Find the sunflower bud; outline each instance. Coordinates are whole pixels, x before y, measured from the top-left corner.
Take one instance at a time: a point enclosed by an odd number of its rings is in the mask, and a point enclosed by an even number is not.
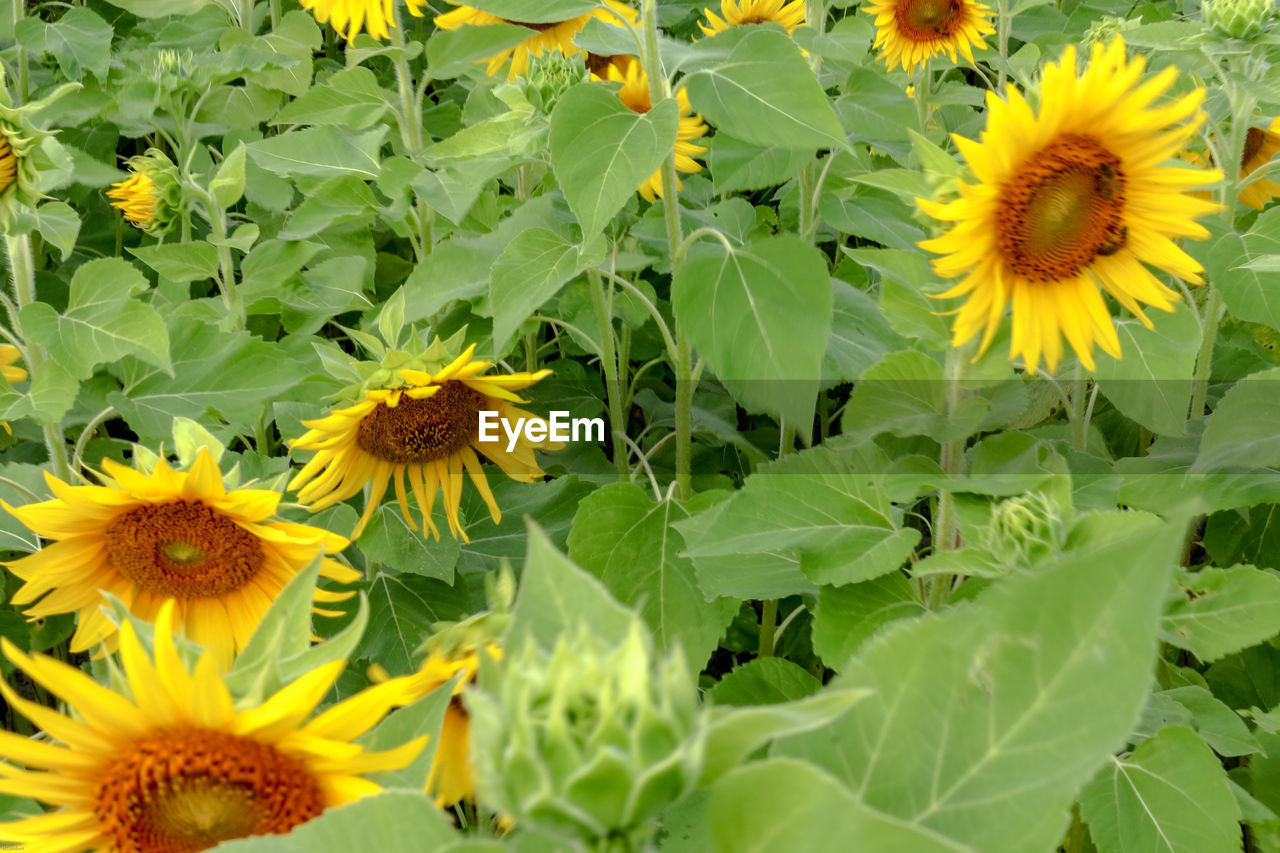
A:
[[[14,109],[11,105],[6,91],[0,86],[0,230],[5,230],[26,211],[28,215],[41,199],[47,198],[46,192],[66,182],[72,171],[70,158],[51,132],[39,129],[29,119],[30,114],[37,112],[68,92],[79,88],[81,84],[67,84],[44,98]]]
[[[1275,0],[1203,0],[1202,9],[1205,21],[1221,34],[1228,37],[1241,39],[1250,38],[1260,33],[1267,24],[1275,9]]]
[[[130,223],[149,233],[165,233],[176,220],[181,194],[177,168],[164,153],[156,149],[148,149],[144,155],[129,158],[130,178],[112,185],[107,193],[113,207],[119,209]]]
[[[528,74],[520,82],[526,99],[541,115],[549,115],[561,96],[572,86],[590,79],[582,53],[567,57],[554,50],[535,60]]]
[[[1039,491],[1006,500],[992,507],[990,524],[985,532],[985,546],[1003,565],[1024,568],[1032,566],[1037,560],[1061,552],[1067,536],[1067,525],[1054,501]]]
[[[1105,45],[1109,43],[1117,36],[1140,25],[1142,21],[1141,16],[1133,20],[1120,17],[1104,15],[1092,23],[1084,35],[1082,41],[1082,47],[1089,50],[1096,42]]]
[[[522,826],[591,844],[605,837],[625,837],[639,845],[652,832],[653,820],[661,810],[696,785],[703,759],[702,726],[694,690],[680,653],[656,663],[648,637],[634,624],[624,643],[611,646],[584,629],[570,638],[563,634],[550,655],[532,643],[497,666],[481,671],[480,689],[468,695],[477,781],[481,799]]]

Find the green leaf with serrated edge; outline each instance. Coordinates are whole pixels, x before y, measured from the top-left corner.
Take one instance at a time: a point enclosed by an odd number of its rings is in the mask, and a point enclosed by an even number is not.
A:
[[[1122,476],[1120,496],[1121,504],[1144,510],[1165,512],[1177,507],[1198,514],[1249,506],[1254,504],[1280,502],[1280,473],[1273,468],[1260,468],[1251,472],[1204,474],[1188,474],[1189,469],[1195,463],[1205,423],[1202,418],[1188,421],[1188,435],[1184,437],[1168,436],[1160,437],[1149,447],[1145,456],[1124,458],[1115,463],[1114,470]]]
[[[426,43],[426,54],[429,76],[435,79],[444,79],[463,75],[472,67],[503,51],[518,45],[529,37],[529,28],[499,23],[482,26],[465,26],[455,30],[437,29]]]
[[[354,656],[378,662],[393,676],[409,674],[417,669],[419,655],[417,651],[423,641],[432,635],[434,623],[445,621],[454,621],[477,609],[468,592],[461,584],[451,587],[439,581],[413,575],[394,575],[382,570],[368,584],[372,623],[378,627],[366,635]]]
[[[872,296],[843,281],[832,278],[833,308],[832,328],[823,362],[822,375],[824,381],[853,381],[859,378],[868,368],[882,360],[889,352],[908,347],[907,340],[894,332],[884,319]]]
[[[1206,473],[1232,467],[1243,468],[1280,467],[1280,431],[1274,430],[1274,424],[1280,420],[1280,394],[1276,393],[1280,380],[1280,366],[1248,375],[1228,389],[1205,423],[1204,434],[1196,460],[1189,473]]]
[[[1062,838],[1074,793],[1128,736],[1145,701],[1157,647],[1156,630],[1164,588],[1184,537],[1157,518],[1131,511],[1086,515],[1074,524],[1066,553],[994,584],[968,604],[942,614],[895,624],[869,643],[833,686],[870,688],[877,692],[823,732],[775,744],[775,751],[807,759],[833,773],[866,803],[940,837],[985,851],[1050,850]]]
[[[624,104],[611,88],[594,82],[577,85],[560,97],[552,111],[549,140],[551,164],[566,200],[580,223],[584,237],[588,238],[602,231],[642,183],[655,173],[674,148],[679,120],[679,107],[673,97],[656,103],[647,113],[637,113]]]
[[[521,233],[510,243],[492,267],[490,281],[490,304],[494,311],[494,339],[500,352],[522,322],[556,294],[581,269],[578,248],[556,233],[545,229],[535,228]]]
[[[378,783],[386,787],[402,787],[424,791],[435,751],[438,747],[444,715],[453,697],[453,689],[465,673],[459,672],[454,678],[442,684],[426,696],[411,704],[391,712],[376,726],[357,740],[366,750],[377,751],[392,749],[423,735],[430,736],[426,746],[410,764],[403,768],[376,775]]]
[[[585,14],[602,5],[595,0],[540,0],[535,7],[526,0],[476,0],[473,7],[496,17],[527,23],[541,23],[562,21]]]
[[[777,145],[763,147],[742,141],[722,132],[717,132],[710,140],[707,157],[715,191],[722,192],[758,190],[783,184],[795,177],[811,159],[810,153],[801,149]]]
[[[1190,726],[1219,754],[1226,757],[1248,755],[1259,751],[1261,747],[1241,717],[1207,689],[1196,684],[1166,690],[1154,695],[1167,697],[1187,710],[1191,716]]]
[[[498,252],[487,248],[469,246],[449,239],[434,246],[432,252],[417,264],[404,283],[406,295],[406,321],[412,323],[427,319],[455,300],[468,300],[479,296],[488,289],[491,270]]]
[[[1280,632],[1280,574],[1250,566],[1236,566],[1228,569],[1207,567],[1195,573],[1183,572],[1178,576],[1175,596],[1168,606],[1161,627],[1161,637],[1167,642],[1190,651],[1203,661],[1208,662],[1256,644]]]
[[[712,689],[709,695],[714,704],[721,706],[739,706],[773,705],[800,699],[816,694],[822,687],[821,682],[809,672],[787,659],[775,657],[760,657],[736,668],[722,678]]]
[[[686,553],[698,565],[702,558],[790,551],[800,557],[800,569],[816,583],[848,583],[886,574],[902,565],[919,536],[918,531],[899,527],[880,473],[867,473],[877,461],[866,459],[860,449],[846,443],[839,447],[828,444],[794,454],[760,467],[730,499],[712,510],[716,513],[709,525],[700,528],[696,537],[689,535],[688,522],[676,522],[675,527],[686,534]],[[700,575],[713,570],[708,566],[699,565]]]
[[[77,379],[88,379],[98,365],[111,363],[129,355],[136,356],[173,376],[168,333],[159,314],[152,306],[132,298],[147,289],[147,281],[135,267],[118,257],[89,261],[77,269],[71,281],[68,308],[60,315],[43,302],[30,303],[20,313],[23,331],[31,341],[44,347],[52,358]]]
[[[79,216],[71,206],[59,201],[49,201],[40,205],[36,210],[36,228],[47,243],[58,249],[60,260],[65,261],[74,249],[82,224]]]
[[[354,850],[376,850],[380,853],[419,853],[424,850],[438,850],[459,838],[453,824],[425,793],[401,790],[390,790],[342,806],[331,808],[285,835],[265,835],[225,842],[209,849],[224,853],[345,853]]]
[[[914,351],[889,353],[877,364],[865,370],[850,399],[842,419],[842,432],[866,439],[887,432],[903,437],[925,435],[941,442],[965,437],[977,430],[991,405],[984,397],[963,396],[955,409],[948,412],[947,394],[942,365],[926,354]]]
[[[819,594],[814,617],[812,639],[814,649],[827,667],[842,673],[846,664],[866,641],[881,629],[898,620],[919,617],[928,612],[909,580],[899,571],[862,583],[839,586],[823,586]]]
[[[698,557],[693,560],[700,587],[705,597],[710,599],[721,596],[749,599],[778,598],[793,594],[817,594],[818,588],[800,569],[800,559],[793,549],[785,548],[748,553]],[[678,528],[688,542],[701,542],[705,531],[718,524],[718,520],[727,503],[723,501],[681,523]]]
[[[1126,853],[1137,850],[1164,851],[1171,853],[1231,853],[1242,850],[1239,807],[1228,786],[1226,772],[1213,752],[1191,729],[1175,726],[1162,729],[1155,737],[1140,744],[1132,754],[1124,758],[1110,757],[1097,776],[1080,793],[1081,814],[1100,853]]]
[[[232,670],[226,677],[227,686],[238,696],[255,698],[260,701],[282,687],[278,666],[281,659],[302,653],[311,646],[311,609],[323,554],[319,554],[288,582],[263,616],[249,641],[236,657]]]
[[[393,567],[398,573],[409,573],[453,583],[456,565],[461,549],[461,542],[448,534],[448,527],[443,502],[437,501],[431,517],[443,537],[436,542],[429,533],[424,534],[420,527],[421,520],[415,497],[411,494],[406,496],[415,525],[420,525],[416,530],[410,527],[397,503],[385,503],[376,510],[366,529],[356,543],[367,560]]]
[[[789,234],[757,240],[746,248],[729,252],[719,243],[697,247],[678,271],[672,285],[672,306],[694,347],[743,407],[781,417],[804,434],[813,416],[817,387],[831,326],[832,291],[825,257],[815,248]]]
[[[687,90],[694,109],[712,125],[748,143],[766,147],[776,146],[805,149],[849,147],[835,112],[798,46],[779,28],[762,26],[741,37],[731,32],[699,41],[693,51],[715,58],[731,40],[737,39],[727,58],[686,78]]]
[[[72,7],[56,21],[47,23],[36,16],[22,18],[15,24],[13,33],[19,43],[33,52],[51,54],[66,77],[73,80],[82,79],[86,70],[99,78],[106,77],[110,64],[113,28],[96,13],[85,7]]]
[[[579,502],[596,487],[594,483],[569,475],[542,482],[522,483],[505,478],[489,479],[494,498],[504,513],[501,522],[494,525],[489,509],[476,491],[471,489],[464,490],[461,516],[470,541],[463,544],[458,566],[460,572],[487,572],[499,569],[505,559],[518,566],[527,552],[528,532],[524,519],[526,515],[532,518],[557,548],[563,549]],[[548,464],[554,456],[543,457],[543,464]]]
[[[390,107],[383,95],[375,75],[368,68],[356,67],[338,72],[285,105],[270,123],[275,126],[295,124],[320,125],[335,125],[354,130],[361,130],[378,122]]]
[[[379,153],[389,128],[383,125],[361,134],[349,134],[330,125],[293,131],[250,143],[246,147],[248,154],[257,165],[280,176],[309,176],[328,177],[345,174],[352,174],[371,179],[376,178],[380,167]]]
[[[830,775],[810,764],[782,757],[737,767],[711,786],[707,820],[717,853],[780,853],[797,850],[806,853],[848,853],[852,851],[909,851],[913,853],[977,853],[976,849],[951,841],[868,806]]]
[[[1280,211],[1274,208],[1259,215],[1252,228],[1245,235],[1229,232],[1218,237],[1205,258],[1206,273],[1211,285],[1217,289],[1231,314],[1242,320],[1261,323],[1273,329],[1280,330],[1280,293],[1275,286],[1273,275],[1255,267],[1251,263],[1267,255],[1280,252]]]
[[[224,210],[237,203],[243,195],[246,177],[246,154],[244,143],[241,142],[224,158],[209,186],[209,190],[217,204]]]
[[[720,599],[707,603],[698,587],[692,562],[681,554],[686,540],[672,525],[724,497],[720,493],[701,494],[686,503],[670,499],[654,503],[642,488],[628,483],[616,483],[599,489],[580,502],[568,540],[569,558],[600,579],[619,602],[636,609],[652,631],[658,650],[665,654],[680,645],[694,674],[702,669],[739,607],[735,599]]]
[[[1201,335],[1199,321],[1188,307],[1179,303],[1172,314],[1156,311],[1150,312],[1154,329],[1147,330],[1137,319],[1116,320],[1116,327],[1122,350],[1122,358],[1117,360],[1100,350],[1096,355],[1096,377],[1100,390],[1122,413],[1158,434],[1180,434],[1184,432],[1191,393],[1191,382]]]
[[[518,648],[531,639],[547,650],[552,649],[562,632],[571,632],[581,623],[600,639],[612,643],[622,643],[636,617],[618,603],[599,580],[574,564],[552,544],[539,526],[528,521],[528,548],[522,576],[510,623],[504,635],[503,647]]]
[[[214,246],[206,242],[190,243],[161,244],[150,246],[144,246],[128,249],[133,255],[164,278],[181,283],[206,280],[215,276],[218,271],[217,251]]]

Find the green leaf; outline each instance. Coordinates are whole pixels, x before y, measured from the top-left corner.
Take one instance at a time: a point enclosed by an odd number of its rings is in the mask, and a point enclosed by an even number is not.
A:
[[[832,291],[825,256],[812,246],[791,235],[777,235],[728,252],[720,243],[697,248],[679,269],[672,284],[673,311],[695,347],[743,407],[781,417],[804,434],[812,420],[819,377],[831,327]]]
[[[494,312],[494,326],[493,337],[498,351],[502,351],[521,323],[556,294],[583,266],[577,247],[556,233],[543,228],[533,228],[519,233],[493,265],[490,280],[490,305]]]
[[[710,697],[716,705],[749,706],[778,704],[800,699],[816,694],[822,687],[821,682],[810,673],[789,660],[776,657],[761,657],[737,667],[718,682],[710,692]]]
[[[783,184],[795,177],[811,159],[809,152],[788,146],[775,145],[764,147],[739,140],[719,130],[710,140],[708,160],[715,191],[721,193],[725,192],[762,189]]]
[[[461,585],[452,588],[442,582],[414,575],[395,575],[382,571],[372,580],[369,587],[370,615],[375,628],[364,639],[357,654],[363,658],[378,662],[394,677],[416,671],[419,646],[433,634],[432,626],[437,622],[455,620],[475,610],[471,600]]]
[[[225,842],[211,849],[223,853],[347,853],[352,850],[377,850],[381,853],[415,853],[419,851],[440,849],[459,838],[452,823],[425,793],[400,790],[390,790],[340,807],[332,808],[285,835],[266,835]]]
[[[442,503],[437,502],[432,516],[438,530],[444,530],[446,534],[440,541],[435,541],[418,529],[411,529],[397,503],[385,503],[376,510],[366,529],[357,541],[358,547],[368,560],[390,566],[400,573],[411,573],[453,584],[456,564],[461,551],[461,541],[449,536]],[[411,514],[417,523],[421,521],[415,497],[407,495]]]
[[[128,355],[134,355],[173,376],[168,333],[160,316],[152,306],[135,300],[135,295],[148,290],[147,281],[135,267],[120,258],[106,258],[88,262],[77,269],[70,284],[70,297],[66,311],[60,315],[46,303],[36,302],[25,306],[20,313],[22,327],[29,339],[45,348],[51,357],[77,379],[88,379],[96,366],[114,362]]]
[[[999,581],[965,607],[892,626],[872,641],[833,685],[874,689],[876,694],[824,731],[775,745],[775,750],[810,760],[837,776],[868,804],[943,838],[990,853],[1054,849],[1065,829],[1067,811],[1077,790],[1130,734],[1146,698],[1157,649],[1156,630],[1161,598],[1183,537],[1157,518],[1130,511],[1082,516],[1071,535],[1072,548],[1024,573]]]
[[[1280,632],[1280,575],[1250,566],[1238,566],[1227,569],[1207,567],[1197,572],[1182,572],[1178,579],[1180,589],[1177,596],[1169,605],[1161,627],[1161,636],[1167,642],[1190,651],[1203,661],[1209,662],[1256,644]]]
[[[1195,363],[1201,337],[1199,320],[1187,306],[1178,304],[1173,314],[1152,311],[1153,329],[1147,329],[1138,320],[1131,318],[1117,321],[1116,326],[1123,357],[1117,360],[1100,350],[1097,354],[1096,377],[1101,391],[1125,415],[1158,434],[1182,434],[1185,430]]]
[[[674,148],[679,120],[679,108],[674,98],[668,98],[656,104],[647,113],[637,113],[624,104],[613,90],[597,83],[585,83],[573,87],[560,97],[551,115],[549,146],[551,164],[566,200],[580,223],[584,238],[589,238],[602,231],[643,182],[656,172]]]
[[[877,364],[864,371],[851,396],[842,419],[842,432],[865,439],[887,432],[903,437],[925,435],[942,442],[963,438],[978,430],[989,409],[990,403],[981,396],[964,396],[954,411],[948,411],[947,389],[941,364],[926,354],[915,351],[889,353]]]
[[[651,629],[659,652],[668,653],[677,645],[682,647],[694,672],[700,671],[718,644],[739,606],[733,599],[703,600],[691,561],[680,553],[685,549],[685,538],[671,525],[688,517],[721,497],[717,494],[703,494],[686,503],[670,498],[654,504],[644,490],[630,483],[616,483],[599,489],[580,502],[568,542],[570,558],[597,577],[621,603],[635,608]]]
[[[224,210],[237,203],[243,195],[246,177],[246,149],[242,141],[223,160],[209,186],[209,190],[217,204]]]
[[[260,702],[284,686],[278,666],[281,659],[305,652],[311,645],[311,609],[323,555],[317,555],[305,568],[297,572],[271,604],[246,645],[236,657],[234,665],[227,677],[228,684],[239,696],[251,696]]]
[[[385,787],[401,787],[424,791],[433,759],[439,744],[444,715],[453,698],[453,687],[463,674],[459,672],[453,679],[441,685],[426,696],[410,705],[395,710],[357,741],[368,750],[379,751],[395,748],[423,735],[430,736],[427,745],[409,766],[377,775],[377,782]]]
[[[464,26],[455,30],[437,29],[426,43],[427,71],[432,79],[443,79],[460,76],[473,66],[526,40],[529,36],[529,29],[518,25],[500,23],[481,26]],[[527,16],[533,10],[527,9],[522,14]]]
[[[493,250],[466,245],[449,239],[435,245],[430,253],[417,264],[404,283],[406,298],[406,321],[412,323],[429,318],[455,300],[467,300],[479,296],[487,290],[496,255]]]
[[[1258,752],[1261,748],[1257,740],[1239,715],[1205,688],[1197,685],[1189,685],[1170,689],[1154,695],[1168,697],[1186,709],[1190,714],[1192,727],[1216,752],[1225,757],[1243,756]]]
[[[950,841],[866,805],[836,779],[810,764],[781,757],[736,768],[717,781],[710,790],[709,817],[711,834],[717,853],[782,853],[787,850],[808,853],[848,853],[852,851],[909,851],[913,853],[978,853],[974,848]]]
[[[848,143],[834,109],[799,48],[781,29],[758,27],[737,40],[726,59],[686,78],[689,97],[694,107],[709,123],[736,138],[766,148],[775,146],[795,149],[848,148]],[[728,32],[696,43],[694,52],[715,56],[737,33]]]
[[[206,280],[215,276],[218,271],[218,261],[216,248],[207,242],[191,243],[161,244],[128,249],[131,253],[161,276],[171,281],[181,283]]]
[[[35,16],[21,18],[13,29],[18,43],[35,54],[51,54],[64,75],[71,80],[81,80],[86,70],[99,78],[105,78],[110,65],[113,28],[96,13],[85,7],[76,6],[71,8],[56,21],[48,23]]]
[[[1100,853],[1125,853],[1140,850],[1174,853],[1233,853],[1242,849],[1239,807],[1229,787],[1224,769],[1209,747],[1192,730],[1178,726],[1163,729],[1153,738],[1142,743],[1129,757],[1111,757],[1100,773],[1080,794],[1081,814],[1089,825],[1091,836]]]
[[[375,124],[385,115],[389,107],[375,75],[368,68],[356,67],[337,72],[321,84],[312,87],[299,97],[287,103],[270,123],[274,126],[297,124],[341,126],[353,130],[360,130]]]
[[[1273,209],[1260,214],[1249,232],[1242,236],[1231,231],[1217,238],[1205,259],[1206,271],[1213,287],[1217,288],[1231,314],[1242,320],[1260,323],[1280,331],[1280,293],[1274,285],[1273,275],[1257,268],[1254,262],[1267,255],[1280,252],[1280,211]]]
[[[519,648],[528,637],[550,651],[563,632],[572,633],[580,623],[599,638],[608,642],[622,643],[635,617],[615,600],[600,581],[574,564],[552,544],[540,527],[530,521],[526,559],[517,597],[503,643],[504,648]]]
[[[151,18],[192,15],[199,11],[209,4],[209,0],[108,0],[113,5],[140,18]]]
[[[595,0],[540,0],[536,6],[532,6],[527,0],[477,0],[472,7],[500,18],[530,23],[541,23],[562,21],[585,14],[601,5]]]
[[[256,164],[269,171],[284,177],[303,175],[325,177],[346,174],[353,174],[369,179],[376,178],[380,167],[380,149],[389,128],[384,125],[360,134],[350,134],[331,126],[323,126],[293,131],[250,143],[245,148]]]
[[[1280,418],[1280,396],[1270,382],[1280,382],[1280,366],[1248,375],[1228,389],[1207,420],[1198,456],[1189,470],[1193,475],[1235,467],[1252,468],[1280,466],[1280,432],[1273,427]]]
[[[815,583],[851,583],[887,574],[903,564],[920,538],[917,530],[900,528],[884,486],[883,475],[865,473],[864,462],[857,447],[836,448],[829,444],[793,454],[759,468],[729,500],[714,508],[711,521],[694,536],[687,522],[674,525],[685,534],[686,554],[694,560],[704,592],[728,594],[743,598],[774,597],[743,583],[747,578],[735,573],[732,562],[704,558],[744,557],[772,553],[794,553],[799,559],[799,567]],[[805,590],[794,589],[770,591],[780,594]]]
[[[891,329],[872,296],[839,279],[832,279],[833,297],[833,310],[832,329],[823,363],[823,380],[856,381],[870,367],[880,361],[891,351],[905,348],[909,343]]]
[[[36,208],[36,228],[47,243],[58,248],[60,260],[65,261],[74,249],[82,224],[79,216],[71,206],[59,201],[47,201]]]
[[[898,620],[923,616],[928,612],[908,579],[899,571],[869,581],[841,586],[824,586],[820,591],[814,616],[812,639],[814,650],[828,667],[842,673],[846,664],[866,641],[883,628]]]

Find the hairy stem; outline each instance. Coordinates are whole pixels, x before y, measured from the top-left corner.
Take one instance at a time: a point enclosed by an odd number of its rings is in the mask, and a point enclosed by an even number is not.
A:
[[[623,392],[619,376],[619,367],[615,345],[612,312],[612,284],[606,285],[596,270],[590,268],[588,275],[591,287],[592,302],[598,321],[601,339],[601,361],[604,374],[612,438],[613,454],[620,480],[629,482],[630,476],[625,437],[626,427],[622,396]]]

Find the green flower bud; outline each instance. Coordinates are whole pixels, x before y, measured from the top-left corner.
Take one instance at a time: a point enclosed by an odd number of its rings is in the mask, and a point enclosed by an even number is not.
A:
[[[163,152],[153,148],[147,150],[144,155],[131,157],[127,162],[131,172],[129,179],[112,185],[107,193],[113,207],[119,209],[130,223],[149,233],[165,233],[176,221],[181,199],[181,190],[177,168]]]
[[[1019,568],[1028,568],[1038,560],[1062,552],[1067,536],[1067,524],[1057,506],[1043,493],[1035,492],[1006,500],[992,507],[990,523],[984,532],[984,546],[1004,565]]]
[[[1275,9],[1275,0],[1203,0],[1202,10],[1205,21],[1220,33],[1228,37],[1241,39],[1250,38],[1260,33],[1267,24]]]
[[[588,80],[589,76],[583,55],[578,53],[569,58],[557,51],[551,51],[534,60],[528,73],[520,82],[526,100],[542,115],[549,115],[560,97],[572,86]]]
[[[1082,41],[1082,48],[1087,51],[1096,43],[1107,44],[1111,42],[1114,37],[1140,25],[1142,21],[1141,17],[1132,20],[1124,18],[1105,15],[1092,23],[1084,35]]]
[[[47,192],[65,183],[72,174],[71,159],[54,137],[53,132],[40,129],[31,122],[29,116],[41,110],[66,93],[81,88],[79,83],[64,85],[42,99],[14,108],[5,89],[0,86],[0,230],[12,231],[15,222],[26,214],[28,223],[33,220],[30,215],[40,200],[48,197]]]
[[[647,636],[636,622],[624,642],[612,646],[584,630],[561,637],[550,655],[532,643],[495,666],[482,667],[478,689],[466,695],[472,723],[473,753],[480,800],[514,819],[517,825],[591,844],[603,838],[624,837],[639,845],[653,832],[656,815],[697,784],[703,758],[703,720],[683,656],[678,653],[656,662]]]

